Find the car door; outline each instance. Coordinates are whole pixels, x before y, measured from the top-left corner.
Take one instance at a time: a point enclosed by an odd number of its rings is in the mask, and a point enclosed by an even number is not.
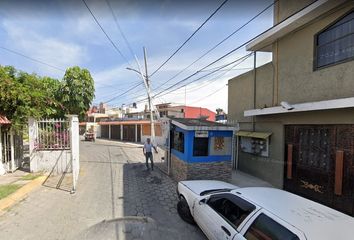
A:
[[[230,240],[234,238],[238,232],[237,233],[237,228],[242,222],[255,208],[253,205],[250,205],[243,200],[232,194],[228,193],[221,194],[212,195],[197,202],[194,207],[194,218],[197,223],[202,230],[209,239],[217,239],[223,240],[225,239]]]
[[[234,240],[304,240],[306,239],[304,235],[301,231],[297,229],[293,226],[281,219],[269,212],[263,209],[256,213],[242,228],[239,233],[235,236]]]

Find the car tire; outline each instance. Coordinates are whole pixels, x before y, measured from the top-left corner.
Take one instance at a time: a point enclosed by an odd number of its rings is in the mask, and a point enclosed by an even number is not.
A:
[[[187,201],[185,200],[183,196],[182,195],[178,203],[177,204],[177,211],[180,217],[186,222],[190,224],[195,224],[195,222],[192,215],[191,214]]]

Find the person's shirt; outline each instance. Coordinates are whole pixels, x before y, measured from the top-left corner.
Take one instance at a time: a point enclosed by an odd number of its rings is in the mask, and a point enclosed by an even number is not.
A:
[[[144,147],[146,154],[148,152],[152,152],[153,145],[151,142],[150,144],[146,143],[145,142]]]

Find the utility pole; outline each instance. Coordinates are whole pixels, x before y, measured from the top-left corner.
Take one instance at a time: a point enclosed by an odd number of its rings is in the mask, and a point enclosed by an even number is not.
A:
[[[150,113],[151,134],[151,142],[155,144],[155,131],[154,122],[153,109],[151,97],[151,90],[150,83],[148,75],[147,60],[146,48],[144,46],[143,48],[144,54],[145,72],[145,79],[147,91],[148,97],[148,101]]]

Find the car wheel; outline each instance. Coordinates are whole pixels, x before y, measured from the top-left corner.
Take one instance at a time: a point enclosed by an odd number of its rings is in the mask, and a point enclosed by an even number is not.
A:
[[[177,211],[179,215],[182,219],[188,223],[193,224],[195,224],[195,222],[192,215],[191,215],[189,207],[187,202],[182,196],[178,203],[177,204]]]

